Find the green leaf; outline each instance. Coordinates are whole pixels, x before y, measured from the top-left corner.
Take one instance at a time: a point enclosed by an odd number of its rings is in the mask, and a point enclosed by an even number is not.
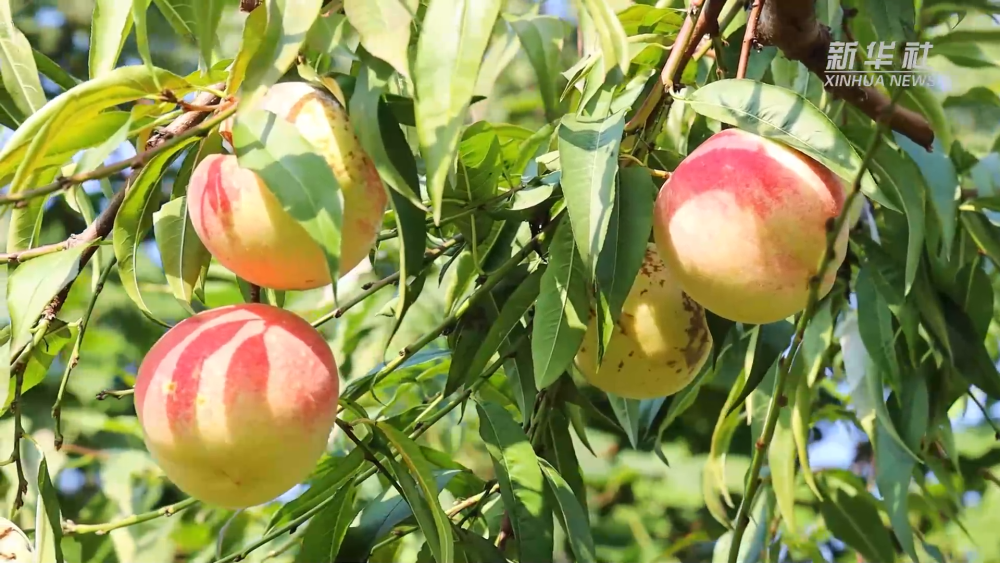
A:
[[[160,92],[160,87],[172,90],[179,97],[190,91],[192,87],[186,80],[162,69],[157,69],[151,74],[145,66],[131,66],[118,68],[98,78],[82,83],[52,100],[39,111],[29,117],[7,142],[0,153],[0,170],[10,170],[16,165],[17,169],[10,190],[12,194],[27,188],[32,176],[43,163],[45,155],[61,142],[60,137],[66,133],[86,129],[87,125],[103,110]]]
[[[560,60],[565,34],[565,23],[559,18],[552,16],[527,16],[510,22],[535,71],[544,106],[547,121],[553,121],[559,117],[560,109],[560,88],[557,82],[560,77]]]
[[[992,320],[995,296],[990,277],[976,260],[965,265],[958,273],[956,277],[955,288],[951,294],[955,303],[960,304],[968,316],[977,339],[986,340]]]
[[[826,115],[806,99],[790,90],[746,79],[729,79],[713,82],[696,90],[684,100],[696,112],[709,118],[734,125],[760,136],[780,142],[800,151],[818,161],[846,182],[852,182],[861,170],[861,158],[844,135]],[[896,209],[889,198],[880,190],[867,170],[862,178],[861,189],[864,195],[889,208]]]
[[[657,8],[649,5],[635,4],[618,13],[618,18],[621,22],[626,34],[630,36],[644,34],[670,35],[676,33],[682,25],[686,16],[684,10],[673,8]]]
[[[264,33],[257,48],[247,65],[245,77],[242,86],[243,93],[240,114],[255,109],[256,103],[265,92],[283,76],[294,63],[312,25],[319,15],[322,0],[265,0],[259,9],[266,9],[267,19]]]
[[[780,410],[775,428],[767,454],[767,464],[772,477],[771,484],[776,498],[778,510],[785,524],[793,534],[798,530],[795,515],[796,471],[797,454],[792,425],[792,413],[789,409],[785,408]]]
[[[908,446],[899,434],[889,415],[884,399],[883,374],[865,347],[858,324],[858,317],[866,316],[862,314],[851,316],[837,328],[841,332],[840,340],[845,374],[860,425],[870,437],[874,435],[876,421],[880,421],[900,447],[905,450],[915,460],[920,459]]]
[[[195,29],[196,25],[195,19],[196,9],[194,5],[199,0],[154,0],[157,7],[176,32],[178,34],[192,40],[197,40]]]
[[[234,59],[227,79],[225,93],[230,94],[236,93],[242,85],[250,62],[258,49],[266,31],[267,19],[267,12],[263,9],[254,9],[247,17],[244,23],[239,51]]]
[[[605,118],[597,119],[568,115],[563,118],[559,130],[559,156],[562,168],[561,186],[564,192],[577,247],[589,276],[593,276],[597,266],[598,257],[604,245],[615,199],[615,180],[618,169],[618,157],[624,126],[624,113]]]
[[[589,523],[587,492],[574,443],[569,430],[570,422],[567,416],[563,413],[563,409],[555,409],[549,416],[547,427],[548,439],[543,450],[545,457],[553,464],[572,491],[581,509],[581,513],[585,521]]]
[[[819,499],[821,494],[811,469],[808,453],[809,436],[812,424],[813,391],[823,367],[824,357],[833,339],[833,318],[831,302],[827,300],[820,304],[810,323],[806,327],[800,349],[793,361],[792,370],[797,384],[791,387],[790,392],[792,396],[791,415],[792,432],[796,447],[797,455],[803,476],[807,484]]]
[[[950,122],[938,94],[934,89],[917,85],[911,85],[904,89],[900,98],[900,105],[908,108],[921,114],[930,122],[936,138],[940,139],[942,145],[945,151],[950,153],[954,140]],[[938,44],[935,39],[935,51]]]
[[[16,130],[24,120],[25,116],[17,106],[14,100],[8,92],[3,88],[2,81],[0,81],[0,124],[12,130]]]
[[[476,401],[480,424],[480,434],[492,459],[505,509],[509,516],[518,550],[519,560],[541,563],[552,561],[553,551],[552,519],[544,500],[544,478],[533,448],[521,427],[504,408],[496,404]]]
[[[47,462],[43,456],[38,469],[38,505],[36,509],[36,519],[34,553],[38,561],[50,561],[56,563],[63,563],[64,556],[61,544],[62,540],[62,524],[60,506],[57,495],[57,490],[50,477]]]
[[[900,367],[896,354],[891,312],[887,303],[877,290],[869,267],[864,267],[859,271],[856,281],[856,293],[859,310],[866,312],[858,317],[858,327],[861,339],[867,352],[893,389],[899,390],[901,381]]]
[[[503,370],[514,395],[523,419],[528,420],[533,411],[537,393],[529,339],[523,338],[513,357],[504,361]],[[516,328],[511,334],[524,332],[525,329]],[[517,338],[513,337],[509,341]]]
[[[416,164],[408,143],[387,102],[381,100],[386,90],[393,70],[383,62],[369,59],[360,72],[355,89],[349,103],[350,119],[361,145],[371,157],[380,176],[396,195],[406,199],[410,203],[409,207],[421,213],[426,209],[421,201]],[[423,247],[423,232],[419,241],[413,239],[414,245]]]
[[[486,363],[479,366],[472,365],[479,350],[492,326],[496,325],[499,312],[492,296],[487,296],[476,303],[464,314],[459,322],[457,330],[449,338],[449,346],[452,351],[452,360],[449,372],[449,376],[444,391],[444,395],[449,395],[481,374]],[[490,361],[487,356],[486,362]]]
[[[947,153],[943,152],[940,140],[935,140],[934,151],[929,151],[918,145],[903,135],[895,134],[895,141],[915,162],[927,184],[931,210],[936,215],[941,232],[940,248],[931,248],[932,253],[937,252],[939,257],[949,256],[957,230],[957,217],[959,181],[954,165]]]
[[[656,188],[647,169],[639,167],[627,167],[620,170],[618,177],[619,186],[616,190],[606,239],[597,261],[597,280],[600,291],[606,296],[612,321],[617,321],[622,308],[643,263],[652,229]]]
[[[421,155],[424,159],[427,172],[427,189],[432,203],[435,224],[440,223],[444,190],[448,177],[454,169],[460,135],[475,87],[476,80],[492,29],[500,11],[501,0],[431,0],[424,16],[416,54],[414,82],[416,90],[415,114]]]
[[[150,0],[132,0],[132,18],[134,21],[138,49],[140,56],[148,70],[152,74],[155,68],[153,63],[149,45],[149,39],[147,31],[146,16],[149,6]]]
[[[392,444],[402,460],[402,464],[391,459],[397,479],[402,487],[407,501],[411,508],[436,560],[440,563],[452,562],[454,547],[450,521],[438,502],[438,491],[434,484],[434,479],[428,463],[415,442],[400,431],[385,423],[379,423],[378,427]]]
[[[901,42],[914,39],[915,19],[914,3],[909,0],[864,0],[861,15],[870,19],[879,39],[885,41]]]
[[[346,562],[367,561],[373,547],[378,539],[386,537],[395,527],[413,515],[410,507],[394,487],[388,487],[379,495],[370,501],[361,512],[358,525],[349,528],[343,541],[341,551],[336,562]],[[454,470],[436,473],[435,482],[438,491],[442,491],[459,472]]]
[[[725,479],[725,460],[735,431],[741,421],[740,411],[737,407],[742,403],[737,400],[745,386],[745,380],[752,367],[747,360],[748,356],[747,352],[758,338],[751,332],[736,337],[732,345],[720,356],[718,368],[721,374],[737,373],[736,382],[731,386],[725,403],[719,414],[712,434],[709,453],[705,463],[702,481],[702,491],[706,506],[711,514],[718,522],[727,527],[731,526],[731,521],[720,498],[729,506],[733,506]]]
[[[122,49],[133,25],[133,8],[131,2],[118,0],[96,0],[92,16],[89,57],[90,78],[97,78],[106,74],[115,68]]]
[[[912,529],[909,519],[909,488],[916,463],[910,455],[896,443],[883,424],[878,423],[873,448],[875,455],[875,476],[877,485],[892,524],[893,531],[904,550],[914,561],[918,560],[915,548]],[[913,439],[908,441],[911,448],[918,448],[926,430],[929,406],[927,383],[921,374],[911,378],[903,390],[903,419],[902,424],[905,433],[910,434]]]
[[[174,296],[183,304],[189,307],[194,296],[195,289],[204,279],[211,261],[211,256],[194,230],[187,212],[187,199],[182,196],[163,205],[160,210],[153,214],[153,224],[155,237],[168,283]]]
[[[356,448],[345,456],[331,456],[321,460],[309,480],[309,488],[293,500],[285,504],[271,517],[267,529],[272,530],[288,523],[304,514],[343,488],[348,481],[358,474],[365,463],[365,451],[361,448]]]
[[[924,231],[927,188],[922,175],[913,162],[896,148],[883,144],[878,147],[870,166],[876,175],[880,186],[885,186],[896,191],[908,224],[907,250],[905,272],[905,292],[908,294],[912,288],[923,253],[925,237]]]
[[[478,122],[468,127],[465,131],[459,147],[459,156],[457,173],[454,184],[449,183],[444,192],[443,210],[448,217],[463,213],[468,205],[488,200],[495,196],[499,180],[503,172],[501,146],[496,132],[488,122]],[[493,219],[487,214],[479,213],[472,215],[464,215],[455,222],[459,230],[466,238],[473,253],[476,271],[481,271],[483,259],[478,256],[478,249],[486,244],[493,229]]]
[[[40,344],[33,349],[23,370],[22,385],[22,395],[42,383],[45,379],[53,362],[66,345],[76,340],[79,327],[75,325],[64,325],[55,330],[50,327],[50,331],[44,338]],[[6,412],[14,398],[16,390],[16,379],[10,378],[9,373],[2,379],[7,383],[0,383],[0,394],[5,394],[5,399],[1,402],[0,414]],[[61,324],[61,321],[56,320],[51,322]]]
[[[762,558],[767,536],[768,527],[766,523],[770,521],[770,489],[765,485],[761,490],[758,497],[759,501],[754,504],[759,507],[750,517],[741,544],[738,549],[736,563],[751,563],[766,560]],[[712,563],[728,563],[733,539],[733,531],[727,531],[717,540],[713,549]],[[773,550],[776,546],[770,546]]]
[[[508,339],[514,329],[521,324],[521,320],[536,300],[539,294],[544,270],[540,269],[531,273],[514,291],[506,300],[497,317],[491,323],[484,337],[480,340],[473,357],[469,363],[467,371],[470,377],[476,377],[483,372],[492,357]]]
[[[173,158],[186,147],[196,142],[196,138],[189,138],[183,142],[157,154],[144,166],[130,186],[115,220],[112,232],[114,252],[118,262],[118,271],[124,288],[127,294],[146,316],[160,324],[165,324],[154,317],[146,304],[139,289],[140,281],[138,275],[137,261],[140,253],[140,246],[153,224],[153,215],[161,203],[158,187],[162,176]]]
[[[410,77],[408,53],[411,30],[411,21],[417,12],[418,0],[345,0],[344,9],[349,22],[357,31],[360,36],[361,45],[371,54],[388,63],[403,76]]]
[[[749,373],[742,389],[735,400],[729,406],[730,413],[738,409],[752,392],[757,389],[771,368],[779,358],[781,354],[789,345],[795,330],[794,325],[787,321],[778,321],[778,322],[760,325],[752,329],[752,341],[754,345],[748,352],[746,358],[746,363]]]
[[[820,511],[829,530],[838,538],[857,550],[866,560],[890,563],[895,562],[895,552],[888,532],[883,525],[873,497],[865,490],[856,488],[843,481],[828,478],[823,480],[825,492],[824,498],[820,504]]]
[[[201,58],[200,63],[202,72],[210,71],[215,61],[213,53],[218,42],[218,30],[224,8],[228,0],[199,0],[194,2],[194,25]]]
[[[483,99],[494,94],[497,80],[504,72],[513,59],[521,52],[521,46],[516,34],[504,18],[497,20],[494,28],[493,37],[486,52],[475,83],[474,93]]]
[[[605,73],[610,73],[617,68],[623,74],[627,73],[629,62],[628,38],[621,22],[605,0],[577,0],[582,2],[600,42],[602,59]]]
[[[549,262],[541,281],[541,291],[536,305],[531,342],[533,366],[537,389],[543,389],[556,381],[571,364],[585,336],[588,316],[588,294],[586,281],[587,275],[582,261],[575,247],[571,225],[568,221],[563,221],[558,227],[549,249]]]
[[[15,354],[32,340],[32,330],[46,306],[59,292],[75,279],[78,273],[81,254],[87,249],[87,245],[79,245],[60,252],[44,255],[20,265],[7,278],[6,296],[11,326],[11,349]]]
[[[625,432],[633,448],[638,448],[640,435],[640,407],[641,401],[633,399],[623,398],[608,392],[607,397],[618,422],[621,427]]]
[[[9,1],[0,3],[0,70],[4,89],[23,116],[29,116],[40,110],[46,103],[46,97],[42,88],[30,44],[25,36],[14,24],[11,13]]]
[[[321,561],[334,561],[339,551],[348,527],[355,516],[353,506],[357,491],[352,481],[345,486],[338,488],[334,494],[335,500],[331,501],[324,509],[310,519],[302,540],[302,545],[295,558],[295,563],[315,563]]]
[[[991,398],[1000,400],[1000,375],[995,364],[992,360],[982,338],[977,335],[975,326],[969,316],[957,305],[947,298],[942,298],[941,303],[943,307],[950,342],[954,353],[953,358],[953,367],[956,372],[981,389]]]
[[[556,514],[568,538],[576,561],[583,563],[597,561],[594,544],[588,520],[583,508],[577,500],[573,491],[557,470],[545,460],[539,460],[540,466],[546,479],[548,487],[556,502]]]
[[[285,211],[301,224],[323,251],[327,262],[331,280],[334,285],[339,277],[343,199],[339,184],[326,160],[316,152],[315,147],[301,136],[293,125],[264,110],[255,110],[238,117],[233,128],[233,143],[241,167],[256,172],[282,205]]]
[[[980,250],[998,267],[1000,267],[1000,229],[981,214],[976,212],[963,211],[960,215],[961,222]]]

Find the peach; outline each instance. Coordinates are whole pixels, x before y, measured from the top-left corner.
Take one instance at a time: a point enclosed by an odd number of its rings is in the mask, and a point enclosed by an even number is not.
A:
[[[577,367],[589,382],[604,391],[628,398],[643,399],[669,396],[683,389],[694,379],[708,358],[713,342],[702,307],[686,295],[659,256],[654,245],[649,243],[642,267],[626,299],[614,332],[609,341],[599,369],[594,370],[597,362],[598,335],[595,314],[591,316],[583,344],[576,358]]]
[[[175,325],[152,347],[140,366],[135,387],[135,405],[148,451],[170,480],[189,495],[211,505],[234,509],[266,503],[306,479],[325,450],[335,421],[339,390],[338,370],[331,351],[321,335],[304,320],[290,312],[264,304],[246,304],[206,310]]]
[[[779,321],[806,307],[810,279],[816,276],[827,244],[827,222],[839,214],[845,202],[846,185],[840,178],[812,158],[784,145],[735,128],[713,135],[682,161],[659,191],[654,214],[654,237],[661,254],[688,294],[707,309],[733,321],[757,324]],[[837,269],[845,257],[849,222],[845,223],[834,244],[835,260],[820,283],[820,298],[831,290]]]
[[[188,206],[193,226],[209,251],[221,264],[249,282],[274,289],[293,290],[313,289],[332,283],[322,249],[287,212],[254,172],[240,169],[235,158],[217,155],[205,158],[193,172],[188,191]],[[366,258],[380,231],[388,196],[372,160],[362,149],[343,108],[332,96],[305,83],[290,82],[274,85],[263,97],[259,106],[290,122],[329,164],[340,187],[344,201],[341,236],[339,274],[344,275]],[[231,141],[228,122],[220,130]]]

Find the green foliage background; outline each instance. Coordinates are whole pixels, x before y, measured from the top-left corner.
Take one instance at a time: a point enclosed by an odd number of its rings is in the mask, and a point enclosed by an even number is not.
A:
[[[823,377],[801,384],[794,405],[808,405],[798,444],[822,442],[845,461],[839,468],[813,469],[823,497],[813,492],[796,460],[794,431],[782,419],[746,535],[741,561],[889,560],[1000,562],[1000,451],[976,401],[992,413],[999,387],[997,290],[1000,287],[1000,6],[987,0],[964,3],[925,1],[819,0],[819,19],[842,37],[844,7],[860,11],[847,25],[858,40],[914,40],[915,26],[935,45],[948,45],[930,60],[945,88],[907,88],[898,102],[927,116],[938,137],[932,154],[899,136],[886,135],[871,170],[877,195],[854,235],[849,266],[806,332],[802,362],[821,361]],[[445,511],[458,501],[491,490],[502,456],[511,466],[514,495],[489,493],[465,524],[469,533],[455,531],[457,560],[492,561],[505,510],[528,531],[508,543],[503,558],[535,562],[526,553],[554,553],[554,561],[726,561],[731,531],[778,365],[775,360],[791,336],[791,323],[763,327],[717,325],[715,358],[692,391],[659,401],[625,402],[582,384],[559,369],[547,394],[536,396],[517,375],[532,364],[526,338],[515,356],[417,440]],[[548,6],[630,35],[624,51],[614,51],[616,34],[577,33],[576,20],[538,14],[540,6],[526,0],[503,1],[481,69],[457,69],[483,100],[469,108],[458,183],[443,186],[444,217],[475,207],[473,214],[426,234],[429,249],[457,234],[465,241],[421,272],[408,271],[410,297],[402,301],[397,286],[382,290],[319,327],[336,354],[345,388],[357,390],[356,406],[366,417],[398,430],[471,387],[478,373],[466,373],[476,349],[510,295],[558,249],[531,254],[464,315],[454,331],[432,341],[368,391],[366,377],[441,325],[481,283],[537,233],[539,218],[563,207],[562,193],[576,193],[560,175],[583,156],[560,150],[557,120],[590,113],[580,127],[614,128],[608,107],[627,110],[626,121],[656,83],[658,69],[685,16],[683,3],[599,0]],[[101,391],[129,389],[143,356],[165,331],[138,307],[120,267],[112,270],[90,317],[60,414],[64,444],[58,451],[53,410],[75,339],[72,326],[44,337],[25,370],[26,391],[20,407],[31,442],[22,445],[29,489],[26,506],[12,519],[56,559],[56,544],[68,562],[227,561],[273,531],[270,524],[299,509],[308,496],[234,512],[196,505],[168,518],[152,518],[108,533],[71,533],[74,525],[113,522],[184,501],[145,451],[130,397],[97,399]],[[224,79],[228,61],[240,53],[245,16],[234,1],[205,2],[222,7],[216,30],[186,34],[162,14],[173,7],[194,12],[199,3],[155,0],[146,12],[145,31],[99,20],[93,1],[39,0],[9,2],[13,23],[37,54],[48,100],[93,71],[95,38],[123,46],[107,67],[149,63],[204,85]],[[382,474],[360,484],[292,534],[283,534],[248,554],[247,561],[435,561],[441,549],[433,539],[441,523],[417,520]],[[421,65],[417,29],[443,29],[426,18],[416,27],[402,58],[380,61],[358,48],[357,22],[339,13],[312,22],[308,40],[301,49],[308,66],[358,97],[360,77],[389,76],[404,59],[417,85],[419,101]],[[64,240],[86,228],[107,201],[97,188],[124,188],[125,173],[47,196],[43,214],[38,203],[16,209],[6,203],[0,233],[9,252]],[[138,293],[150,315],[172,325],[195,311],[245,301],[245,286],[214,262],[202,280],[204,294],[190,303],[178,298],[160,265],[176,248],[157,248],[151,228],[133,266]],[[824,94],[819,79],[771,47],[753,53],[748,77],[802,97],[833,119],[812,141],[838,138],[862,156],[871,133],[871,122],[854,109]],[[650,169],[668,170],[723,124],[676,100],[642,161]],[[424,245],[422,229],[389,213],[373,260],[339,282],[338,298],[362,295],[366,284],[398,272],[407,250],[400,247],[399,229]],[[548,505],[529,502],[523,494],[529,485],[549,486],[520,428],[535,412],[524,403],[541,400],[548,430],[537,437],[536,449],[566,481],[562,496],[546,496]],[[85,315],[102,271],[116,254],[109,241],[79,274],[58,317],[72,324]],[[329,499],[351,475],[337,475],[356,446],[340,430],[317,469],[310,491]],[[332,289],[267,296],[314,322],[336,309]],[[685,95],[718,102],[716,65],[709,56],[689,64]],[[5,317],[27,300],[28,290],[58,276],[58,258],[9,293]],[[746,17],[741,10],[725,30],[724,66],[733,77]],[[6,73],[0,120],[12,130],[26,118]],[[432,169],[415,128],[392,111],[422,174]],[[184,188],[180,156],[153,187],[163,200]],[[0,469],[4,513],[12,512],[18,479],[13,463]],[[393,100],[411,108],[414,89],[397,75],[386,83]],[[15,420],[7,407],[0,421],[0,453],[11,447]],[[55,507],[68,523],[54,528],[37,515]],[[750,111],[782,119],[789,108],[748,106]],[[81,138],[92,122],[47,134]],[[528,170],[513,170],[517,155],[528,147]],[[579,229],[572,200],[561,221]],[[888,500],[881,485],[894,482],[903,492]],[[207,53],[215,68],[211,76],[198,76]],[[615,56],[624,76],[605,79]],[[43,456],[53,486],[37,476]],[[905,442],[921,461],[914,466],[899,444]],[[292,62],[287,78],[309,79]],[[338,555],[333,531],[347,527]],[[500,149],[478,163],[466,156]],[[514,333],[530,334],[529,315]],[[870,354],[864,349],[879,341],[889,345]],[[651,184],[639,175],[631,193]],[[176,108],[155,105],[153,116]],[[584,507],[559,511],[565,501]]]

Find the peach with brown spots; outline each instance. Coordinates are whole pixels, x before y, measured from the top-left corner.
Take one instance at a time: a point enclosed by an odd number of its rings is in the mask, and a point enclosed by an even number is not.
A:
[[[323,453],[334,425],[339,391],[338,369],[329,347],[317,331],[295,314],[269,305],[249,304],[211,309],[182,321],[166,333],[144,357],[135,386],[135,404],[147,448],[168,477],[186,493],[209,504],[227,508],[243,508],[269,501],[306,479]]]
[[[595,369],[597,358],[598,335],[595,314],[591,316],[584,342],[576,358],[577,367],[589,382],[604,391],[628,398],[643,399],[669,396],[678,392],[691,382],[707,360],[713,341],[707,325],[704,310],[684,293],[679,284],[661,260],[653,244],[649,244],[643,264],[626,299],[618,322],[608,344],[599,369]]]
[[[782,144],[736,129],[729,129],[713,135],[683,160],[660,190],[655,209],[655,239],[661,253],[688,293],[711,312],[734,321],[759,324],[779,321],[805,308],[811,279],[816,275],[826,246],[826,223],[840,213],[845,201],[846,186],[840,178],[813,159]],[[820,297],[831,291],[837,268],[846,254],[849,220],[834,242],[835,260],[820,285]]]
[[[321,287],[331,282],[323,251],[303,227],[288,214],[274,195],[255,173],[240,168],[235,156],[215,155],[204,159],[193,172],[188,191],[188,207],[194,228],[211,254],[224,266],[249,282],[274,289],[301,290]],[[339,274],[346,274],[364,260],[380,232],[387,204],[387,193],[372,160],[363,150],[341,105],[329,94],[305,83],[289,82],[273,85],[257,106],[290,122],[329,164],[340,187],[344,201]],[[220,131],[228,140],[231,125],[228,121]]]

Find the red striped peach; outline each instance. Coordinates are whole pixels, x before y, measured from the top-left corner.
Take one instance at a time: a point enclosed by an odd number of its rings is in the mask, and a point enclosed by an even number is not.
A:
[[[182,321],[166,333],[146,355],[139,370],[135,388],[135,404],[147,448],[167,476],[184,492],[209,504],[229,508],[243,508],[271,500],[305,479],[323,454],[334,424],[339,393],[338,370],[329,347],[317,331],[295,314],[269,305],[248,304],[211,309]]]
[[[209,251],[223,265],[247,281],[269,288],[291,290],[313,289],[331,283],[329,272],[321,248],[282,207],[277,199],[253,172],[240,169],[234,157],[218,155],[206,158],[194,169],[188,190],[189,209],[193,226]],[[344,202],[339,274],[344,275],[365,259],[379,234],[387,204],[387,193],[372,160],[362,149],[343,108],[331,95],[306,83],[289,82],[273,85],[263,97],[258,107],[271,112],[292,124],[329,164],[340,187]],[[229,140],[231,124],[227,121],[220,130]]]
[[[713,135],[682,161],[661,189],[655,207],[654,234],[658,249],[689,295],[706,308],[722,317],[745,323],[767,323],[787,318],[806,307],[810,279],[816,275],[826,246],[826,223],[840,213],[845,199],[846,186],[839,177],[813,159],[782,144],[736,129],[729,129]],[[835,260],[820,285],[820,297],[829,293],[846,252],[848,232],[847,223],[835,242]]]

